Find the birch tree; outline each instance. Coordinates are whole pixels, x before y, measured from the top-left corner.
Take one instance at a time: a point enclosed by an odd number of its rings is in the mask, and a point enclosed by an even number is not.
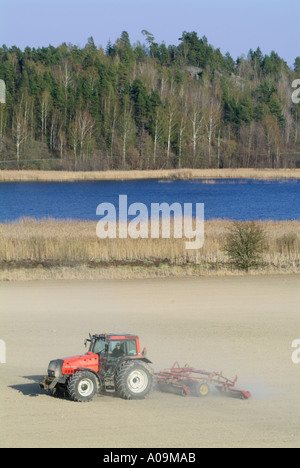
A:
[[[177,114],[177,110],[176,101],[173,94],[171,94],[167,100],[166,105],[165,112],[166,110],[167,124],[167,153],[166,151],[167,164],[169,164],[170,155],[171,149],[171,142],[173,135],[175,126],[175,122]]]
[[[178,136],[178,168],[181,168],[182,160],[183,146],[184,138],[188,125],[188,108],[186,88],[184,84],[182,84],[179,90],[179,99],[177,104],[178,106],[178,122],[177,126]]]
[[[50,107],[51,98],[50,93],[47,89],[46,91],[44,91],[42,95],[41,106],[41,123],[42,143],[47,137],[47,128],[48,118]]]
[[[208,167],[211,167],[212,147],[212,142],[219,125],[221,117],[221,107],[220,102],[215,99],[212,96],[209,101],[208,105],[204,111],[204,124],[206,136],[208,143]]]
[[[28,133],[28,128],[27,119],[22,108],[19,108],[14,114],[12,124],[12,133],[15,146],[16,150],[17,161],[17,165],[19,166],[20,156],[20,152],[22,147],[27,139]]]
[[[164,140],[164,135],[165,131],[164,126],[164,118],[163,111],[161,107],[157,107],[155,113],[154,123],[153,140],[153,166],[156,167],[157,156],[157,152],[159,145],[160,147]]]
[[[34,103],[32,97],[28,96],[27,92],[22,93],[20,98],[19,103],[14,109],[12,121],[12,135],[16,150],[17,162],[19,167],[20,153],[23,146],[26,141],[31,135],[32,140],[33,138],[34,129],[33,112]]]
[[[70,131],[71,137],[71,142],[73,149],[74,153],[75,165],[75,171],[78,167],[78,162],[84,165],[89,152],[92,137],[92,133],[94,128],[94,123],[93,119],[90,115],[87,110],[82,111],[78,111],[73,122],[72,122]]]
[[[62,64],[59,68],[59,79],[64,91],[64,125],[66,130],[67,124],[67,119],[68,99],[68,89],[70,85],[71,87],[72,81],[72,77],[71,68],[69,64],[67,59],[65,59]]]
[[[119,133],[122,143],[122,165],[124,170],[126,168],[126,164],[127,148],[129,143],[133,138],[135,134],[136,130],[135,124],[132,117],[131,112],[129,105],[128,99],[126,99],[124,105],[124,109],[121,116],[119,126]]]
[[[282,140],[281,138],[279,126],[277,120],[274,116],[268,115],[264,120],[263,125],[265,130],[266,140],[267,146],[268,160],[269,167],[279,167],[280,159],[280,149]]]
[[[192,143],[191,141],[192,149],[192,155],[193,165],[195,165],[196,161],[198,145],[199,140],[200,140],[204,124],[204,116],[202,107],[201,96],[201,91],[197,82],[194,86],[191,86],[188,92],[189,106],[188,117],[191,125],[191,129]]]

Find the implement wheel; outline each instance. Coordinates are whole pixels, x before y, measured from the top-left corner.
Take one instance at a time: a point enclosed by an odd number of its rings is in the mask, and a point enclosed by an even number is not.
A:
[[[209,393],[209,386],[207,383],[203,382],[198,382],[195,387],[195,388],[194,392],[196,396],[201,397],[206,397]]]

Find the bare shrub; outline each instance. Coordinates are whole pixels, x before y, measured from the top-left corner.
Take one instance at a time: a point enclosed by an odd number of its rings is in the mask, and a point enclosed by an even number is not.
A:
[[[264,229],[260,224],[248,221],[246,222],[234,222],[230,225],[228,233],[225,239],[224,251],[228,256],[233,264],[236,268],[244,270],[248,272],[250,268],[256,268],[262,264],[262,255],[266,248],[266,241]]]

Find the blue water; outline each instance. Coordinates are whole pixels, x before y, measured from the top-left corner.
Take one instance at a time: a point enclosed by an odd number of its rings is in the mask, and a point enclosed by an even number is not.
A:
[[[146,204],[150,213],[150,204],[166,202],[170,204],[175,202],[184,203],[205,203],[205,219],[224,218],[239,220],[256,220],[260,219],[285,220],[300,219],[300,180],[274,180],[270,181],[246,180],[216,180],[211,183],[201,180],[164,182],[156,180],[144,180],[142,181],[113,181],[62,183],[49,182],[19,183],[0,183],[0,222],[17,220],[22,217],[69,219],[100,220],[96,215],[97,206],[101,203],[106,202],[112,203],[118,209],[119,195],[128,195],[128,204],[138,202]]]

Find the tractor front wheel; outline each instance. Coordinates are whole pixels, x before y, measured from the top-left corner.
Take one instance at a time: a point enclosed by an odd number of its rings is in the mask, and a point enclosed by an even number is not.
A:
[[[143,362],[136,362],[129,361],[125,365],[121,367],[117,373],[116,378],[116,385],[117,391],[120,397],[127,400],[134,399],[142,399],[146,397],[151,391],[154,383],[153,372],[151,368],[147,363]]]
[[[58,384],[54,387],[54,388],[50,390],[50,394],[54,397],[57,398],[65,398],[66,394],[66,389],[65,387]]]
[[[67,387],[70,398],[74,401],[81,402],[86,402],[91,401],[98,392],[99,388],[99,383],[97,378],[92,372],[79,371],[72,376],[69,380]]]

